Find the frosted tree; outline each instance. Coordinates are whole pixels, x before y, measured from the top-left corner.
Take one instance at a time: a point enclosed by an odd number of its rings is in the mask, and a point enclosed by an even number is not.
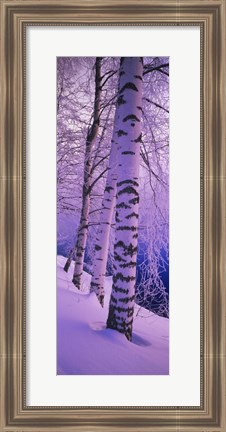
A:
[[[95,251],[93,259],[93,272],[90,289],[90,292],[95,292],[102,307],[104,304],[104,286],[108,255],[110,232],[113,214],[115,209],[116,195],[117,169],[118,150],[117,117],[117,111],[116,109],[115,117],[113,134],[111,142],[111,148],[105,189],[102,204],[99,223],[95,245]]]
[[[155,313],[168,317],[169,313],[168,288],[169,242],[169,124],[169,64],[168,59],[159,57],[145,60],[144,77],[143,75],[142,136],[140,166],[140,203],[139,226],[139,239],[136,290],[136,302]]]
[[[75,249],[75,264],[73,276],[73,282],[76,287],[80,290],[81,282],[81,278],[83,270],[83,264],[85,251],[85,247],[87,238],[88,230],[88,220],[90,204],[90,189],[92,181],[92,177],[91,172],[92,166],[91,162],[92,150],[98,133],[100,121],[100,111],[101,91],[101,87],[100,83],[101,79],[101,58],[97,56],[95,63],[95,90],[93,114],[93,118],[92,123],[87,135],[85,149],[84,174],[83,182],[82,199],[82,206],[80,220],[78,229],[77,234],[77,239]]]
[[[141,124],[142,100],[143,58],[126,57],[121,59],[119,90],[117,105],[118,109],[117,130],[119,151],[118,158],[116,216],[116,228],[114,250],[115,268],[114,266],[113,284],[109,307],[109,311],[107,321],[107,328],[114,329],[124,334],[128,340],[132,340],[132,328],[134,309],[135,293],[136,271],[136,263],[138,239],[138,228],[139,186],[139,174],[140,144],[142,140]]]
[[[154,307],[156,313],[167,315],[168,299],[161,277],[161,266],[165,271],[165,258],[162,253],[163,251],[167,252],[168,246],[166,238],[164,240],[164,230],[159,228],[159,223],[167,225],[167,215],[164,221],[163,216],[164,209],[162,204],[158,205],[156,194],[158,197],[164,197],[167,205],[168,189],[167,189],[168,179],[168,170],[166,169],[164,159],[168,160],[167,138],[164,134],[165,129],[168,133],[168,122],[166,117],[169,112],[163,96],[168,94],[168,79],[162,80],[161,74],[168,78],[168,69],[169,63],[160,58],[151,58],[145,65],[143,76],[145,76],[144,88],[142,120],[143,139],[141,145],[141,162],[149,173],[151,190],[148,191],[148,196],[144,198],[141,194],[142,207],[149,216],[147,222],[143,221],[145,225],[141,227],[141,239],[138,251],[143,248],[140,252],[145,258],[138,270],[138,278],[136,282],[136,302],[145,306]],[[111,220],[115,199],[115,191],[111,188],[105,190],[103,204],[104,209],[101,213],[93,260],[93,275],[91,285],[91,291],[95,291],[100,302],[103,306],[104,292],[104,285],[107,261],[111,260],[109,238]],[[153,139],[157,123],[157,128],[158,140]],[[111,184],[110,176],[110,171],[107,178],[107,185]],[[116,142],[116,130],[117,126],[115,124],[114,129],[115,136],[113,141]],[[160,186],[155,184],[152,177],[158,180]],[[161,188],[166,186],[167,195]],[[115,187],[117,175],[112,183]],[[109,160],[109,168],[113,162]],[[149,208],[147,209],[146,203],[149,203]],[[140,187],[144,187],[140,181]],[[146,234],[143,236],[143,229]],[[158,111],[162,111],[163,115]],[[168,226],[166,230],[168,233]]]
[[[84,226],[85,235],[82,249],[76,259],[79,264],[79,269],[76,282],[78,289],[83,269],[92,274],[91,291],[95,291],[100,302],[103,306],[105,276],[114,274],[114,287],[123,288],[120,280],[115,280],[117,274],[121,273],[127,278],[129,269],[122,264],[134,265],[135,285],[135,302],[157,313],[168,317],[168,287],[164,279],[167,272],[169,243],[168,238],[168,175],[169,143],[168,129],[169,103],[168,85],[169,67],[168,58],[154,57],[144,57],[142,80],[138,78],[143,94],[139,112],[131,113],[125,102],[127,93],[138,97],[138,91],[134,90],[133,84],[138,90],[138,81],[128,79],[129,86],[121,92],[123,85],[126,84],[123,62],[119,71],[120,58],[101,57],[101,69],[99,78],[99,123],[96,129],[97,133],[87,154],[87,141],[94,122],[96,58],[58,58],[57,132],[58,146],[57,150],[58,248],[60,255],[68,256],[65,271],[74,261],[77,241],[81,224],[81,215],[84,204],[87,211]],[[140,132],[132,140],[140,137],[135,146],[140,149],[139,166],[139,225],[134,235],[139,234],[137,249],[129,262],[118,261],[125,251],[118,245],[115,249],[115,234],[119,239],[118,220],[127,209],[118,207],[115,222],[115,205],[117,176],[114,171],[117,162],[112,151],[117,149],[110,145],[112,140],[122,146],[130,135],[122,135],[130,119],[133,129],[140,127]],[[133,149],[123,148],[124,154],[120,151],[119,169],[125,177],[127,167],[131,165],[133,158]],[[119,308],[128,305],[118,300],[120,294],[112,291],[111,311],[113,311],[114,298],[118,298],[115,314],[123,312]],[[135,226],[135,214],[126,220],[123,235],[129,234],[130,221]],[[83,198],[85,173],[88,173],[89,197]],[[124,206],[126,194],[118,194],[117,205]],[[125,187],[130,186],[130,199],[136,198],[132,191],[132,187],[137,191],[136,186],[128,183]],[[125,123],[122,119],[133,113],[135,118],[130,117]],[[120,71],[120,94],[117,90]],[[85,169],[88,159],[90,163],[89,170]],[[118,110],[115,121],[116,105]],[[120,113],[124,109],[124,117]],[[142,121],[137,122],[135,116]]]
[[[74,59],[65,57],[57,59],[57,205],[58,213],[70,212],[75,210],[75,200],[73,200],[75,184],[77,183],[79,174],[78,167],[83,163],[83,154],[81,146],[81,142],[84,127],[79,117],[84,115],[78,96],[76,99],[75,93],[77,76]]]
[[[80,162],[75,171],[77,174],[77,184],[70,185],[70,189],[73,185],[73,192],[70,190],[71,202],[75,203],[77,201],[75,208],[75,224],[78,219],[76,214],[80,213],[73,248],[70,247],[68,257],[64,268],[67,272],[75,256],[75,263],[73,281],[77,288],[80,288],[81,282],[81,276],[84,264],[85,251],[89,253],[89,248],[87,248],[88,230],[95,225],[95,213],[100,212],[100,192],[105,174],[107,170],[106,164],[109,153],[109,136],[111,136],[112,122],[112,109],[114,105],[115,93],[115,89],[112,85],[112,81],[118,70],[113,68],[118,61],[113,58],[88,58],[86,59],[69,59],[78,67],[74,70],[71,70],[71,81],[68,86],[67,90],[74,107],[73,115],[76,120],[75,126],[68,121],[68,111],[65,106],[63,113],[63,119],[66,125],[66,130],[76,132],[80,138],[79,143],[66,145],[67,151],[71,156],[69,165],[65,170],[64,174],[72,171],[76,164],[76,160]],[[62,87],[62,81],[61,76],[58,76],[59,95]],[[63,203],[67,194],[67,188],[64,187],[64,192],[62,196]],[[79,149],[79,154],[71,155],[71,149],[75,150]],[[73,75],[78,74],[78,78],[73,83]],[[58,121],[60,132],[62,124]],[[81,199],[78,193],[79,188],[81,191]],[[62,184],[66,183],[62,175]],[[67,202],[68,211],[72,211]],[[62,61],[63,67],[65,62],[65,57]],[[81,162],[81,157],[84,157],[84,162]],[[81,169],[83,163],[83,173]]]

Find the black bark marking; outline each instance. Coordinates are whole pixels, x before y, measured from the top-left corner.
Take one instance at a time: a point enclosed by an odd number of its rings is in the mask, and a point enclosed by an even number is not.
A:
[[[118,130],[117,134],[119,138],[120,137],[122,136],[126,136],[129,134],[123,130]]]
[[[137,231],[137,227],[131,226],[132,227],[126,226],[120,226],[116,228],[116,231]]]
[[[96,244],[95,247],[95,251],[98,251],[102,249],[102,247],[100,247],[100,246]]]
[[[136,139],[132,140],[132,142],[139,143],[143,142],[142,141],[142,132]]]
[[[125,264],[126,260],[123,258],[115,251],[114,254],[114,260],[120,262],[124,262]]]
[[[81,283],[81,279],[82,273],[78,274],[77,274],[73,276],[72,283],[78,288],[76,289],[80,289]]]
[[[126,304],[130,302],[134,301],[135,297],[135,295],[134,295],[130,297],[120,298],[119,300],[120,302]]]
[[[119,241],[115,244],[115,249],[119,247],[119,248],[123,248],[124,250],[124,256],[128,256],[132,257],[135,253],[137,253],[138,248],[136,247],[138,246],[133,246],[133,244],[131,243],[128,245],[127,245],[122,241],[121,240]]]
[[[132,114],[128,115],[123,119],[123,122],[125,122],[129,120],[133,120],[137,122],[141,122],[140,121],[136,115]]]
[[[128,262],[130,263],[124,263],[120,264],[120,267],[123,268],[132,268],[136,267],[136,262],[132,261]]]
[[[126,103],[126,101],[123,96],[124,95],[122,95],[118,97],[117,102],[118,106],[122,105]]]
[[[82,230],[88,229],[89,225],[87,224],[86,224],[82,226]]]
[[[138,75],[134,75],[134,77],[142,81],[143,81],[142,76]]]
[[[128,282],[137,280],[136,279],[136,277],[134,276],[124,276],[123,273],[119,272],[114,276],[114,281],[117,282],[119,280],[123,282]]]
[[[117,300],[113,295],[112,293],[111,298],[111,302],[117,304]]]
[[[127,82],[119,91],[119,93],[123,93],[126,89],[131,90],[138,92],[138,90],[135,84],[131,82]]]
[[[104,295],[103,294],[99,295],[97,293],[97,297],[102,307],[104,307]]]
[[[112,186],[106,186],[105,189],[105,191],[109,193],[110,191],[114,189]]]
[[[118,212],[116,210],[115,218],[116,222],[119,222],[120,220],[118,216]]]
[[[117,183],[117,187],[119,187],[123,185],[124,184],[131,184],[138,187],[139,185],[136,181],[128,179],[129,180],[124,180],[120,182]],[[136,179],[138,179],[137,177]]]
[[[77,251],[81,251],[84,252],[85,250],[85,248],[81,246],[78,246],[77,249]]]
[[[135,152],[131,151],[125,151],[120,154],[124,155],[135,155]]]
[[[129,199],[129,203],[133,204],[134,205],[139,203],[139,196],[134,198],[130,200]]]
[[[117,210],[119,208],[131,209],[131,207],[123,202],[116,205]]]
[[[100,284],[92,281],[91,284],[91,288],[94,287],[99,287],[100,285]]]
[[[139,196],[139,195],[135,188],[131,186],[127,186],[118,192],[118,196],[119,196],[126,193],[127,194],[134,194],[135,196]]]
[[[113,276],[114,286],[114,291],[117,292],[122,293],[126,295],[130,294],[129,293],[129,290],[127,289],[121,288],[116,285],[115,284],[116,281],[115,281]]]
[[[138,219],[138,214],[134,212],[133,212],[126,216],[126,219],[130,219],[130,218],[134,217]]]
[[[71,264],[71,259],[68,259],[66,263],[65,262],[64,271],[67,272],[68,272],[68,270]]]
[[[124,251],[124,256],[130,256],[132,258],[133,255],[137,253],[138,248],[137,246],[133,246],[131,243],[125,252]]]
[[[128,318],[130,315],[131,317],[131,311],[133,315],[133,308],[129,307],[125,308],[127,307],[115,306],[114,307],[115,311],[119,312],[119,313],[123,312],[127,313]],[[123,325],[123,323],[120,324]]]

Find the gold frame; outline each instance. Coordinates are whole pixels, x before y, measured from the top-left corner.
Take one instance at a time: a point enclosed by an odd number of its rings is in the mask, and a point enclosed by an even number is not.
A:
[[[0,163],[1,217],[0,221],[1,257],[0,285],[1,289],[1,305],[0,398],[1,415],[0,420],[0,432],[51,431],[82,431],[87,432],[102,431],[115,432],[135,430],[146,431],[226,432],[226,406],[225,341],[226,337],[225,324],[226,320],[225,295],[226,280],[224,271],[225,243],[225,83],[225,0],[138,0],[86,0],[0,0],[1,4],[1,131]],[[202,226],[201,235],[201,383],[201,405],[197,407],[83,407],[27,407],[25,403],[25,302],[26,298],[25,281],[25,157],[25,31],[26,25],[57,25],[85,24],[92,25],[130,24],[135,25],[200,25],[202,38],[201,43],[201,145],[202,151],[201,182],[202,186],[201,199]]]

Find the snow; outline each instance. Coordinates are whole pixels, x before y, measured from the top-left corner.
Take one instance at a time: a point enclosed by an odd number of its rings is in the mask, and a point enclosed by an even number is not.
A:
[[[61,256],[57,256],[57,279],[58,283],[57,294],[57,375],[169,375],[169,319],[158,316],[147,310],[136,305],[134,316],[133,333],[133,339],[130,343],[124,335],[114,330],[106,329],[106,322],[112,282],[112,277],[106,277],[106,293],[104,309],[101,307],[94,293],[89,294],[89,288],[91,276],[83,271],[81,291],[77,290],[71,281],[73,272],[73,262],[67,274],[63,269],[66,259]]]

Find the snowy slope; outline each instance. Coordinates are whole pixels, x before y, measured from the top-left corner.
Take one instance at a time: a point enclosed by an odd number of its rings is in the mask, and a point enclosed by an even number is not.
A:
[[[78,291],[71,282],[73,265],[66,274],[63,269],[65,257],[57,256],[57,278],[58,282],[57,299],[57,375],[132,375],[165,375],[169,373],[169,320],[158,316],[140,307],[136,306],[133,329],[133,341],[129,342],[124,335],[105,327],[107,316],[112,281],[111,277],[106,278],[106,292],[105,305],[102,309],[94,293],[90,294],[89,289],[91,276],[84,272],[83,277],[82,290]]]

